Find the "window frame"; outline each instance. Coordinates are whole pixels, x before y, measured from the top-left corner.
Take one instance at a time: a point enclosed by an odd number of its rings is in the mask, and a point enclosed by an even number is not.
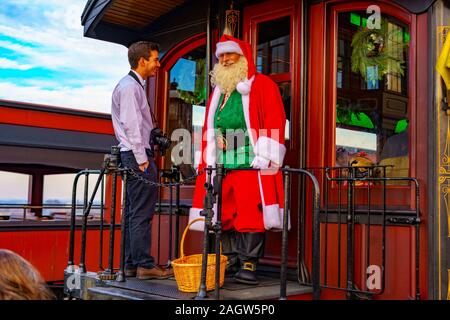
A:
[[[410,42],[408,56],[406,64],[409,68],[406,79],[406,88],[408,100],[407,109],[407,113],[409,120],[408,132],[409,136],[408,146],[409,154],[409,172],[408,176],[412,177],[416,176],[416,159],[415,155],[417,146],[414,142],[417,138],[416,133],[417,129],[416,120],[416,73],[415,69],[410,67],[415,65],[416,57],[415,45],[416,39],[416,21],[414,16],[404,10],[392,5],[377,1],[373,2],[357,2],[338,4],[330,7],[327,17],[327,21],[329,21],[330,31],[327,41],[327,51],[328,57],[326,57],[328,73],[327,71],[325,91],[330,94],[325,95],[325,121],[327,129],[323,131],[325,135],[325,151],[325,165],[335,165],[336,143],[336,121],[337,85],[338,39],[338,15],[343,12],[360,11],[366,11],[367,7],[374,4],[380,7],[382,16],[387,16],[408,27],[410,36]],[[404,186],[393,186],[391,185],[387,188],[409,188]]]

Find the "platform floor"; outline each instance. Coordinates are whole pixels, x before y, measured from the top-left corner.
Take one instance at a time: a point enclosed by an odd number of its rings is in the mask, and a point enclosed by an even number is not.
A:
[[[178,290],[176,282],[174,278],[170,278],[165,280],[141,280],[134,278],[129,278],[126,282],[106,281],[102,287],[89,288],[89,294],[92,299],[113,300],[187,300],[195,299],[196,293],[185,293]],[[232,277],[226,277],[225,282],[220,291],[220,298],[226,300],[261,300],[278,299],[280,294],[280,281],[276,278],[264,275],[259,275],[260,280],[260,284],[256,286],[251,286],[235,282]],[[287,281],[287,296],[295,295],[306,294],[313,292],[310,287],[302,286],[294,281]],[[208,295],[210,299],[214,299],[214,291],[209,291]]]

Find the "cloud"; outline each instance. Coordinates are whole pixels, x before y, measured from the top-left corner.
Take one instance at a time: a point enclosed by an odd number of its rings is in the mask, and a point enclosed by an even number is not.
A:
[[[114,86],[109,83],[91,83],[78,87],[62,86],[64,85],[57,86],[57,83],[45,81],[41,82],[36,80],[28,83],[28,86],[19,85],[11,82],[0,81],[0,99],[4,99],[18,101],[35,103],[91,111],[106,113],[110,113],[111,103],[111,96]]]
[[[27,70],[32,68],[32,65],[20,64],[15,61],[4,58],[0,58],[0,69],[10,69]]]
[[[128,72],[127,49],[121,45],[105,42],[84,37],[80,19],[82,11],[87,1],[77,0],[44,0],[40,1],[24,0],[3,0],[0,9],[0,35],[7,36],[6,40],[0,40],[0,47],[13,52],[13,56],[9,55],[0,59],[0,97],[5,99],[27,101],[104,112],[109,112],[109,102],[112,90],[120,78]],[[39,81],[34,82],[30,79],[17,80],[18,76],[26,77],[18,71],[14,79],[2,77],[2,68],[15,69],[19,71],[37,68],[44,71],[39,73]],[[61,77],[51,91],[48,86],[53,80],[55,72]],[[20,21],[16,19],[12,12],[19,12]],[[44,83],[46,75],[45,70],[48,70],[48,82]],[[103,101],[108,101],[107,108]]]

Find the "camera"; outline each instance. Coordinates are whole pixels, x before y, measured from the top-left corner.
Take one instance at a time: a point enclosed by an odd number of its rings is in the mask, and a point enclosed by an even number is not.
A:
[[[104,157],[103,167],[107,172],[117,170],[119,166],[121,161],[120,158],[120,148],[117,146],[112,146],[111,149],[111,153],[109,154],[105,154]]]
[[[169,137],[164,133],[162,132],[160,128],[157,127],[153,129],[152,130],[150,134],[150,144],[156,146],[154,145],[158,146],[160,152],[162,156],[171,145],[171,141]]]

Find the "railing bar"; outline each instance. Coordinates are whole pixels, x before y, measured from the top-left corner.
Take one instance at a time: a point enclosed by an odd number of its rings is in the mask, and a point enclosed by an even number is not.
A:
[[[325,204],[325,234],[324,241],[325,245],[324,252],[324,279],[323,281],[326,286],[327,284],[327,271],[328,264],[327,266],[328,258],[328,208],[328,181],[326,178],[324,181],[324,188],[325,200],[324,198]]]
[[[342,193],[342,186],[341,181],[338,181],[338,239],[337,243],[338,247],[337,249],[338,255],[338,287],[342,286],[341,285],[341,232],[342,224],[341,226],[342,209],[342,205],[341,200],[342,196],[341,191]],[[342,172],[341,170],[343,169],[338,169],[338,174],[340,178]]]
[[[159,265],[161,263],[160,259],[161,243],[161,225],[162,205],[162,187],[160,186],[158,186],[158,218],[157,237],[158,241],[157,250],[157,259]],[[163,179],[160,173],[159,179],[159,183],[163,182]]]
[[[367,220],[366,244],[366,271],[370,264],[370,240],[371,220],[371,184],[370,180],[367,184],[368,194],[367,193],[368,200],[367,198],[368,203]],[[370,168],[368,170],[368,177],[372,176],[372,172]],[[365,283],[366,289],[367,291],[367,283]]]
[[[101,184],[101,197],[100,202],[101,206],[100,211],[100,236],[99,234],[100,242],[99,240],[100,251],[99,256],[100,254],[99,261],[99,269],[103,271],[104,270],[103,265],[103,242],[104,222],[104,177],[102,177]]]
[[[415,237],[416,243],[415,261],[416,265],[415,275],[416,279],[415,278],[416,286],[416,293],[415,298],[416,300],[420,300],[421,296],[420,291],[420,193],[419,184],[417,179],[415,179],[416,201],[416,222],[415,229],[416,233]]]

